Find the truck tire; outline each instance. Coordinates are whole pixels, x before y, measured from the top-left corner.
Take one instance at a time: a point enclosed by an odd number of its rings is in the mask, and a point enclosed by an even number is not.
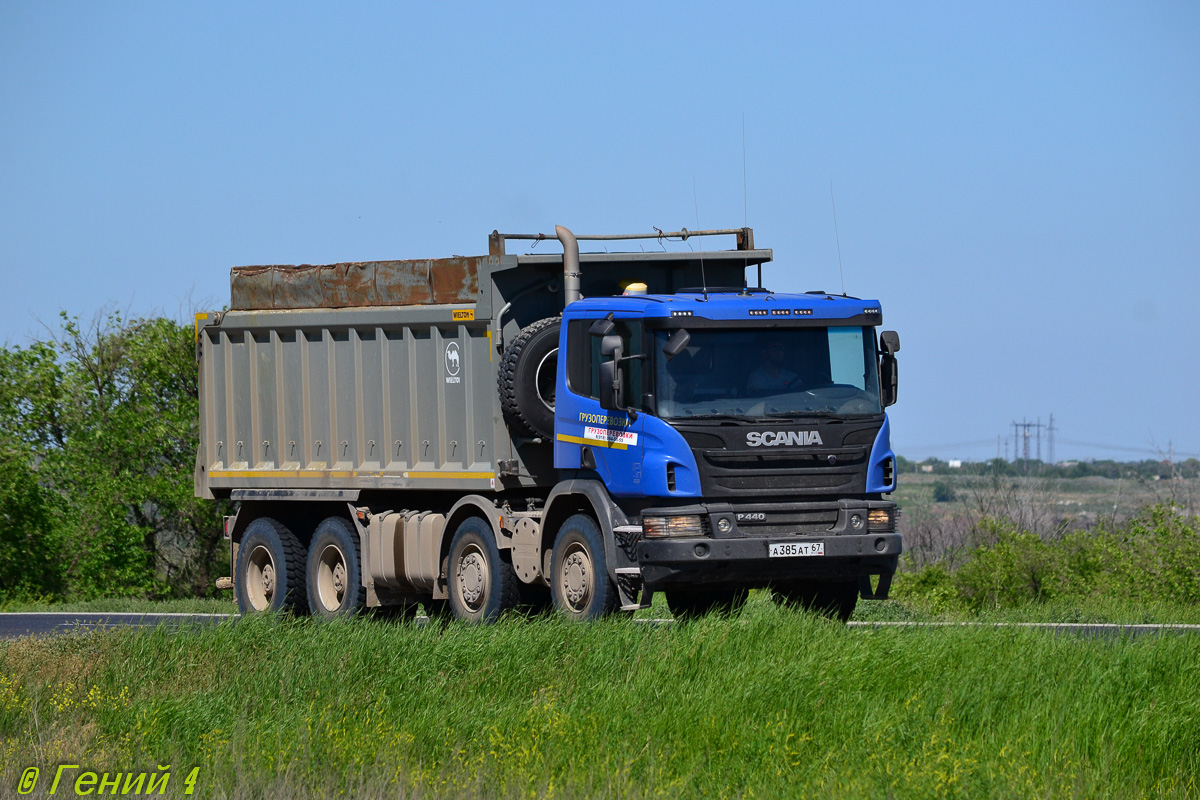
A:
[[[554,607],[568,619],[579,621],[596,619],[614,611],[619,601],[618,593],[608,574],[603,538],[597,522],[588,514],[577,514],[568,518],[559,530],[553,546],[551,565],[551,593]]]
[[[857,580],[832,582],[801,582],[775,587],[775,591],[786,604],[793,605],[844,622],[848,621],[856,606],[859,592]]]
[[[699,586],[701,587],[673,588],[665,591],[668,607],[677,621],[685,621],[697,618],[717,611],[728,616],[740,611],[748,596],[748,590],[740,587],[718,586]]]
[[[250,523],[243,536],[239,546],[235,581],[237,602],[242,615],[271,611],[289,611],[303,613],[306,609],[305,550],[296,536],[280,522],[268,517],[262,517]]]
[[[561,318],[553,317],[540,320],[524,328],[506,347],[498,372],[498,387],[503,413],[510,426],[518,433],[553,440],[555,391],[557,378],[557,364]]]
[[[343,517],[333,516],[322,521],[314,533],[308,551],[306,570],[307,599],[310,612],[315,617],[327,619],[356,616],[364,606],[366,590],[361,580],[360,536],[349,521]]]
[[[448,575],[449,607],[456,618],[473,623],[492,623],[504,612],[516,606],[520,601],[517,576],[512,566],[499,552],[490,526],[480,518],[472,517],[465,520],[458,528],[450,545]]]

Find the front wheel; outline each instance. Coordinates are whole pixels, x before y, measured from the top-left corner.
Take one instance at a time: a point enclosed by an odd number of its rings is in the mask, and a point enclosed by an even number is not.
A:
[[[473,517],[465,520],[458,528],[450,545],[448,583],[450,609],[456,618],[473,623],[493,623],[503,612],[516,606],[520,599],[517,576],[510,563],[504,559],[498,549],[491,529],[483,520]]]
[[[618,604],[617,590],[608,576],[606,556],[602,537],[597,521],[585,514],[577,514],[568,518],[560,529],[553,548],[551,571],[551,594],[554,607],[569,619],[580,621],[595,619],[610,613]]]

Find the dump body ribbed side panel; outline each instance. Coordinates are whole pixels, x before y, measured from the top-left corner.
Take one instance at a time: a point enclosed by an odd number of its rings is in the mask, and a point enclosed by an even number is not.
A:
[[[215,494],[242,488],[408,488],[483,491],[495,489],[497,417],[495,365],[488,320],[467,319],[462,306],[426,306],[414,308],[229,312],[199,331],[202,409],[201,477]]]

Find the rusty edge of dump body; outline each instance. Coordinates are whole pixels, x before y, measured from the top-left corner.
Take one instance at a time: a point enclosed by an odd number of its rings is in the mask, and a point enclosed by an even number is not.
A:
[[[235,267],[231,269],[231,308],[235,310],[256,310],[365,307],[399,305],[443,304],[474,302],[478,296],[480,272],[489,256],[469,257],[456,256],[442,259],[350,262],[327,265],[270,265]]]

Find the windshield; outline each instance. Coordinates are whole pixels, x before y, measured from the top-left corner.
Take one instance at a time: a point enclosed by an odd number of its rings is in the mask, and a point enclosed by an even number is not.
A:
[[[786,329],[692,329],[688,346],[671,360],[661,352],[672,331],[657,331],[655,360],[657,413],[664,418],[805,416],[813,414],[859,416],[881,414],[873,327],[809,327]]]

